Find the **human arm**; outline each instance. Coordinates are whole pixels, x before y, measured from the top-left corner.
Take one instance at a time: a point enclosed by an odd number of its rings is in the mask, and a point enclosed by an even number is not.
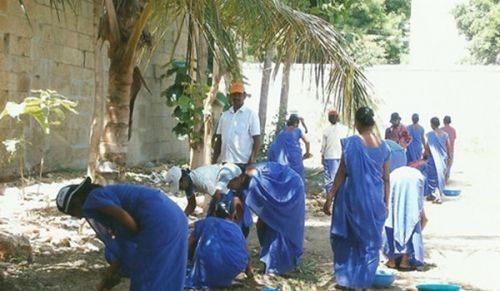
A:
[[[242,220],[243,216],[243,203],[241,199],[239,197],[235,196],[233,199],[234,211],[231,215],[230,218],[233,222],[238,223]]]
[[[302,134],[301,138],[305,145],[305,149],[306,151],[304,155],[303,154],[303,159],[307,159],[313,156],[311,155],[310,150],[310,142],[306,135],[304,134]]]
[[[185,208],[184,212],[186,216],[188,216],[192,214],[196,207],[196,199],[195,195],[191,195],[190,197],[186,197],[188,202]]]
[[[384,204],[387,211],[389,205],[390,191],[390,160],[386,160],[383,165],[383,172],[384,192]]]
[[[344,181],[346,176],[347,176],[346,167],[345,163],[344,156],[342,155],[339,167],[335,176],[333,185],[332,189],[328,194],[325,203],[324,202],[323,210],[326,215],[331,215],[331,205],[336,194],[340,187]]]
[[[385,130],[385,135],[384,139],[391,139],[390,132],[391,127],[390,129],[390,127]]]
[[[218,163],[217,162],[221,152],[221,140],[222,138],[220,134],[216,134],[215,139],[215,141],[213,149],[212,164]]]
[[[117,221],[128,229],[131,234],[136,234],[140,231],[137,223],[133,217],[124,209],[116,206],[107,205],[96,208],[97,211],[104,215]]]
[[[119,260],[115,260],[110,263],[110,265],[106,270],[101,281],[98,285],[97,287],[97,291],[104,291],[111,290],[111,288],[118,284],[120,280],[120,277],[118,273],[121,267],[121,263]]]
[[[251,154],[250,159],[248,162],[248,164],[252,164],[256,162],[258,154],[260,147],[260,135],[255,135],[253,136],[252,137],[253,141],[252,150]]]
[[[305,123],[304,118],[301,117],[299,118],[300,122],[304,128],[304,132],[307,134],[308,133],[308,129]]]
[[[420,215],[420,222],[421,230],[423,230],[427,224],[428,223],[428,219],[424,210],[423,208]]]

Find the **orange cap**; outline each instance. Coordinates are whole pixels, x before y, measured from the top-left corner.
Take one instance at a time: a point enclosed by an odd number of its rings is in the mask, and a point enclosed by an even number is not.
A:
[[[230,89],[230,93],[245,93],[244,84],[241,82],[235,82],[231,84]]]

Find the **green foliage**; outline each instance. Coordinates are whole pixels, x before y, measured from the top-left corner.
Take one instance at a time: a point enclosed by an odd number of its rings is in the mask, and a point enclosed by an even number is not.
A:
[[[76,102],[66,99],[63,95],[59,94],[55,91],[49,90],[35,90],[31,92],[34,93],[39,97],[33,96],[26,97],[21,103],[7,102],[5,109],[0,114],[0,121],[4,116],[9,116],[18,120],[21,121],[21,116],[25,115],[31,117],[36,120],[46,135],[50,133],[50,127],[54,125],[60,125],[65,118],[64,109],[73,113],[78,114],[74,109],[77,104]]]
[[[173,131],[179,139],[188,139],[192,147],[203,141],[203,133],[201,130],[204,120],[204,102],[210,89],[209,85],[203,84],[199,84],[193,81],[187,72],[187,67],[185,61],[173,61],[169,63],[169,68],[164,76],[169,77],[175,75],[175,79],[173,84],[160,94],[166,98],[166,105],[174,108],[173,116],[175,117],[178,123],[174,126]],[[220,92],[217,92],[216,99],[224,109],[229,106],[229,100],[227,96]]]
[[[320,17],[332,24],[343,36],[352,49],[356,62],[362,65],[385,64],[397,64],[406,61],[409,50],[409,34],[410,0],[372,0],[360,1],[354,0],[332,1],[289,0],[285,2],[295,9]],[[249,39],[248,54],[252,54],[259,38]],[[263,56],[256,56],[258,60]]]
[[[479,64],[500,64],[500,4],[499,0],[468,0],[467,2],[457,5],[453,11],[459,31],[465,35],[470,44],[469,50],[472,58],[471,62]]]

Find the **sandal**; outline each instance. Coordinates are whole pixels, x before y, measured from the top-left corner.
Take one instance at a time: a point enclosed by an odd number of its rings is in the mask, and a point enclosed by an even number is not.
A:
[[[435,199],[435,200],[431,202],[434,204],[442,204],[443,203],[441,199]]]

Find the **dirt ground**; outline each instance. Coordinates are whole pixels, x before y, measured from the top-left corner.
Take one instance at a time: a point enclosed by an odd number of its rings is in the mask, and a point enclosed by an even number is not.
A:
[[[425,203],[429,223],[424,232],[426,265],[422,271],[398,272],[396,280],[391,288],[384,290],[416,290],[415,285],[426,282],[447,282],[461,285],[463,290],[500,290],[500,278],[497,274],[497,265],[500,260],[500,195],[500,184],[499,177],[490,160],[492,156],[485,153],[463,151],[453,167],[451,186],[462,189],[461,197],[446,199],[442,205]],[[33,259],[30,263],[26,257],[20,256],[12,259],[8,262],[0,262],[0,290],[94,290],[106,265],[102,252],[102,244],[96,239],[88,226],[75,219],[60,214],[55,207],[55,196],[62,185],[79,182],[83,178],[84,172],[49,173],[40,181],[31,181],[22,200],[19,185],[8,185],[4,195],[0,197],[0,231],[23,235],[29,238],[33,251]],[[253,280],[246,279],[243,274],[238,277],[232,290],[259,290],[265,287],[283,290],[332,290],[334,283],[332,276],[332,260],[329,238],[330,218],[322,214],[321,209],[323,201],[321,188],[322,173],[320,168],[310,167],[307,174],[308,184],[307,214],[305,240],[305,252],[298,270],[284,277],[262,275],[262,265],[257,262],[258,250],[255,229],[252,229],[249,239],[257,275]],[[149,178],[150,172],[165,169],[165,164],[158,164],[129,170],[128,181],[160,187],[164,185],[153,183]],[[114,290],[128,290],[128,280],[124,279]],[[174,200],[184,208],[185,198],[172,196]],[[197,218],[190,217],[191,222]]]

